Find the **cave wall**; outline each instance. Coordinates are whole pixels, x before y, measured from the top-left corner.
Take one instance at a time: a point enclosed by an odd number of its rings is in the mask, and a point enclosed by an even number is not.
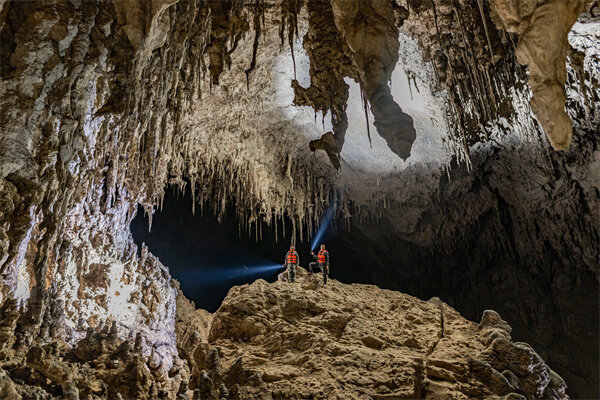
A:
[[[0,129],[3,133],[0,149],[2,228],[1,268],[4,298],[16,294],[23,310],[32,313],[32,332],[39,328],[47,307],[34,307],[28,304],[48,296],[64,299],[64,320],[69,340],[74,342],[81,338],[88,327],[95,328],[115,321],[122,336],[141,331],[149,346],[144,346],[144,355],[151,358],[153,367],[168,371],[175,353],[174,336],[175,291],[171,286],[168,270],[145,251],[139,259],[129,231],[129,223],[139,203],[152,204],[165,185],[170,157],[168,149],[177,119],[200,80],[199,49],[207,39],[207,11],[201,2],[156,1],[126,5],[121,2],[30,2],[8,1],[2,6],[2,72]]]

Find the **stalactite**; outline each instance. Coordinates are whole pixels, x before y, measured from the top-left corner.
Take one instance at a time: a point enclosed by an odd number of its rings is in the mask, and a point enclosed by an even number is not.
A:
[[[518,86],[525,76],[523,69],[518,66],[514,53],[515,46],[511,36],[497,31],[483,8],[483,1],[479,0],[476,6],[454,0],[443,2],[433,0],[430,7],[411,7],[412,11],[404,24],[410,30],[414,21],[430,15],[431,23],[435,28],[432,32],[421,32],[416,35],[420,43],[427,48],[426,59],[431,59],[435,76],[447,93],[452,113],[448,113],[452,135],[448,138],[456,143],[446,143],[449,152],[468,163],[467,149],[475,143],[485,140],[490,136],[490,129],[504,129],[496,122],[503,118],[512,119],[514,112],[512,97],[504,88]],[[486,42],[492,53],[491,57],[484,49]],[[458,34],[445,34],[446,30]],[[451,6],[451,12],[447,12],[447,6]],[[490,69],[495,73],[490,78]]]
[[[370,147],[372,150],[372,141],[370,133],[369,113],[368,108],[368,103],[366,99],[365,98],[363,90],[361,85],[360,91],[361,97],[361,103],[362,101],[365,116],[367,133],[368,138]],[[412,98],[412,94],[411,92],[411,96]]]
[[[290,48],[294,73],[294,80],[297,80],[296,68],[296,64],[294,50],[294,35],[298,36],[298,14],[303,6],[304,0],[290,0],[281,2],[281,18],[279,34],[281,42],[281,46],[283,47],[284,41],[284,34],[287,27],[288,39],[288,44]]]
[[[494,54],[493,49],[488,30],[488,27],[485,14],[483,7],[483,3],[482,0],[477,0],[477,2],[481,18],[489,48],[490,54],[491,59],[493,60],[494,58]]]
[[[264,5],[262,4],[262,0],[255,0],[253,26],[254,24],[255,35],[253,44],[252,57],[251,62],[249,68],[245,70],[247,88],[249,91],[249,83],[250,75],[256,66],[256,62],[257,52],[261,35],[262,30],[261,23],[261,15],[264,11]]]

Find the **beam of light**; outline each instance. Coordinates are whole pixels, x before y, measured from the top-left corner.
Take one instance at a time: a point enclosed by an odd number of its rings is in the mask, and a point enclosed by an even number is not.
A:
[[[279,269],[283,268],[281,264],[271,263],[263,265],[243,265],[241,270],[236,271],[238,276],[241,277],[266,274],[267,273],[271,273]]]
[[[233,266],[217,267],[206,269],[192,269],[185,271],[179,271],[178,274],[184,285],[189,286],[204,287],[210,285],[217,285],[229,282],[232,284],[239,284],[239,282],[250,283],[257,279],[262,278],[267,279],[279,270],[283,270],[283,266],[269,260],[265,260],[252,263],[240,264]]]
[[[320,243],[325,233],[329,227],[332,219],[335,214],[335,204],[333,201],[329,206],[324,215],[318,230],[316,234],[313,237],[311,241],[311,250],[315,250]]]

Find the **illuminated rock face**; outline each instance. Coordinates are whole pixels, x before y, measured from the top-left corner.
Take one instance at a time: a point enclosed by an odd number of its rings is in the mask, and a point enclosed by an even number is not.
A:
[[[4,3],[2,9],[2,144],[0,152],[2,228],[2,299],[16,297],[23,312],[31,313],[33,335],[47,317],[47,305],[32,306],[49,296],[61,299],[64,309],[61,323],[67,343],[74,344],[86,334],[86,330],[115,322],[117,332],[122,338],[140,332],[144,336],[143,353],[157,374],[166,375],[176,357],[174,334],[175,295],[167,269],[144,250],[139,258],[129,232],[129,223],[139,202],[149,202],[165,184],[166,170],[162,175],[152,172],[165,169],[165,153],[158,154],[161,131],[172,125],[178,104],[166,105],[169,90],[176,91],[199,80],[198,74],[182,80],[158,63],[195,65],[197,50],[190,48],[176,32],[183,27],[169,1],[156,1],[148,8],[136,3],[126,8],[121,2],[44,4],[38,2]],[[194,2],[185,2],[186,22],[202,24],[206,19]],[[148,104],[163,111],[159,114],[148,114]],[[201,43],[206,33],[195,37]]]
[[[421,193],[433,198],[443,176],[442,168],[455,155],[467,163],[469,152],[494,153],[500,149],[534,144],[536,157],[520,171],[544,179],[547,170],[536,165],[547,150],[525,105],[529,92],[514,56],[512,38],[476,20],[479,9],[471,6],[463,16],[469,35],[441,35],[432,28],[438,23],[461,33],[449,2],[435,0],[430,8],[409,0],[405,6],[385,2],[371,9],[342,8],[336,0],[327,5],[333,43],[316,34],[311,42],[305,37],[306,57],[297,52],[298,82],[304,88],[321,86],[314,96],[294,89],[297,106],[277,95],[283,85],[289,88],[289,59],[277,55],[281,5],[285,11],[284,32],[322,32],[321,22],[311,25],[310,10],[324,5],[289,2],[264,10],[251,3],[159,0],[143,3],[114,1],[98,3],[69,1],[55,3],[0,1],[1,54],[0,113],[0,300],[3,310],[1,329],[6,338],[3,358],[24,357],[28,347],[62,338],[61,351],[95,336],[87,331],[114,325],[112,346],[139,332],[139,362],[163,390],[174,392],[170,384],[184,375],[175,345],[175,290],[167,269],[144,248],[138,253],[128,229],[139,203],[150,212],[159,204],[167,182],[183,185],[187,178],[199,203],[222,212],[234,198],[241,222],[252,224],[261,219],[270,223],[289,214],[297,237],[313,227],[334,197],[341,200],[339,214],[349,221],[373,220],[394,204],[399,213],[386,216],[399,236],[426,247],[435,245],[436,224],[422,224],[431,203],[423,204]],[[577,129],[566,168],[572,175],[571,186],[581,187],[582,227],[575,227],[565,248],[587,246],[597,228],[590,216],[597,215],[597,144],[598,108],[597,48],[594,33],[583,24],[573,37],[572,72],[567,78],[567,110]],[[422,105],[411,111],[386,84],[397,62],[426,96]],[[319,143],[327,152],[311,153],[308,142],[318,140],[326,130],[306,119],[306,104],[326,113],[335,141]],[[359,86],[370,105],[374,154],[366,151],[366,132],[357,127],[357,112],[363,112]],[[332,81],[348,91],[348,102],[320,96]],[[49,390],[71,391],[71,384],[52,374],[31,384],[54,380]],[[361,39],[353,20],[367,14],[368,42]],[[563,201],[536,187],[541,205],[549,195],[558,215]],[[339,43],[339,59],[325,61],[318,56]],[[468,63],[459,55],[463,38],[475,52]],[[312,67],[333,68],[320,82],[306,63]],[[396,118],[405,127],[400,134],[384,120]],[[595,245],[580,251],[593,263]],[[476,220],[457,217],[455,229]],[[260,30],[263,40],[255,53],[253,40]],[[555,227],[557,232],[572,221],[566,217]],[[330,165],[336,158],[342,167],[339,175]],[[151,383],[139,390],[151,398]],[[382,40],[386,51],[371,45]],[[488,56],[484,46],[490,43],[494,51]],[[413,57],[417,45],[424,56]],[[479,63],[486,72],[471,68]],[[179,378],[166,379],[167,371]],[[15,350],[5,345],[14,340]]]

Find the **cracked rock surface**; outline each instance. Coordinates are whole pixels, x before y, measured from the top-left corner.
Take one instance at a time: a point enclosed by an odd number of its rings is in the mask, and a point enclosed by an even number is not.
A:
[[[435,298],[425,301],[397,292],[381,289],[373,285],[343,284],[333,279],[323,287],[318,276],[299,268],[297,283],[279,281],[272,284],[259,280],[252,284],[232,288],[222,305],[212,316],[207,337],[193,351],[191,390],[205,395],[197,398],[281,399],[286,398],[371,399],[465,399],[469,398],[510,399],[566,399],[565,385],[561,378],[551,370],[528,344],[513,342],[510,335],[511,327],[494,311],[485,311],[479,324],[467,320],[446,304]],[[223,386],[230,397],[222,396]],[[202,309],[190,314],[202,315]]]

